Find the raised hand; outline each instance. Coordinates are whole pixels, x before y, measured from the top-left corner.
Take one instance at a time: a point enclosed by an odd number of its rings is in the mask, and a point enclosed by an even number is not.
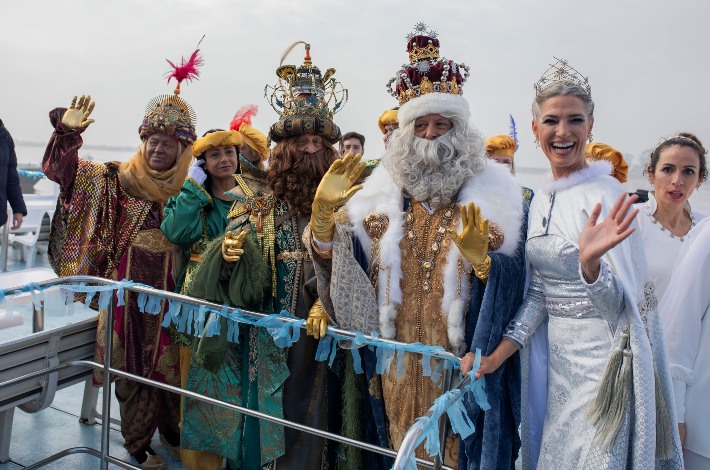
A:
[[[477,277],[482,280],[486,281],[490,268],[490,260],[488,253],[489,224],[488,220],[482,217],[480,207],[476,206],[473,202],[469,202],[468,205],[461,205],[460,210],[462,225],[462,231],[460,235],[453,229],[448,230],[449,236],[456,245],[464,258],[469,262],[474,269]]]
[[[362,188],[362,185],[355,185],[355,183],[361,175],[366,165],[364,162],[361,162],[362,154],[356,154],[348,153],[341,159],[335,160],[321,180],[314,198],[314,202],[325,208],[333,209],[344,204],[358,191]]]
[[[223,259],[228,262],[237,262],[244,253],[243,246],[249,231],[248,229],[243,230],[237,235],[232,231],[227,232],[222,243],[222,251]]]
[[[67,109],[62,117],[61,123],[66,130],[74,130],[80,128],[85,128],[95,121],[88,118],[94,109],[95,103],[91,101],[91,97],[82,95],[77,102],[77,96],[74,97],[69,108]]]
[[[608,251],[630,236],[636,230],[631,225],[638,212],[638,209],[629,210],[638,197],[636,194],[630,197],[624,192],[618,198],[603,221],[597,224],[601,211],[601,204],[597,203],[591,213],[587,223],[581,233],[579,240],[579,255],[580,263],[585,279],[589,282],[594,282],[598,277],[601,257]]]
[[[312,211],[310,223],[313,235],[321,242],[332,242],[334,227],[334,210],[345,203],[358,191],[362,189],[362,185],[355,184],[367,165],[360,161],[363,155],[348,153],[341,159],[335,161],[323,177],[317,189],[312,206]]]

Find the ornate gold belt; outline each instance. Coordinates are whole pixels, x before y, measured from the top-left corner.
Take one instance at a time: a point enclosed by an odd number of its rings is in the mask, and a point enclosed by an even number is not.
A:
[[[139,231],[133,241],[132,246],[154,252],[172,252],[172,245],[159,229],[151,229],[149,230],[145,230]]]
[[[282,252],[277,255],[277,260],[281,261],[292,260],[302,260],[309,261],[311,260],[310,256],[308,252],[296,251],[292,251],[288,252]]]

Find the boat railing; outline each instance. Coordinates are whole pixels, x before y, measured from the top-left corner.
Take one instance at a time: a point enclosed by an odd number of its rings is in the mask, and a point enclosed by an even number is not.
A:
[[[103,364],[87,360],[77,360],[50,366],[0,383],[0,396],[3,389],[17,383],[41,377],[71,367],[92,368],[103,372],[101,423],[101,449],[77,447],[66,449],[25,468],[27,470],[39,468],[68,455],[84,453],[100,458],[100,469],[107,469],[109,463],[125,468],[136,469],[134,465],[109,455],[110,387],[112,377],[128,379],[203,402],[235,411],[253,417],[396,459],[395,469],[405,468],[405,464],[421,466],[429,468],[453,470],[449,467],[443,466],[438,455],[431,460],[415,458],[411,455],[421,434],[410,430],[399,452],[386,448],[294,422],[149,379],[111,367],[113,338],[114,302],[106,302],[106,326],[104,340],[105,356]],[[211,312],[226,314],[236,313],[255,318],[264,318],[270,316],[264,313],[229,307],[171,292],[155,289],[151,287],[126,281],[115,281],[93,276],[70,276],[4,289],[0,295],[9,295],[25,292],[35,293],[48,287],[59,286],[77,292],[96,292],[96,286],[102,287],[113,295],[115,291],[127,290],[206,309]],[[417,348],[409,344],[328,326],[328,333],[338,339],[353,339],[357,345],[376,344],[398,350],[417,353]],[[458,357],[442,349],[425,351],[427,356],[450,363],[458,363]],[[444,390],[449,390],[454,370],[450,367],[445,367],[443,373]],[[44,324],[43,314],[44,308],[35,309],[33,323],[37,326]],[[445,438],[444,416],[442,414],[438,424],[439,439],[442,443]],[[305,328],[303,321],[293,317],[277,316],[278,320],[284,323],[301,322],[300,328]],[[458,387],[463,390],[467,383],[465,379]]]

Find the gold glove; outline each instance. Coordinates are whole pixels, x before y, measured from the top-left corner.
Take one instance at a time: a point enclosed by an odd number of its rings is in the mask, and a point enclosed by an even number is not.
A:
[[[326,335],[327,326],[330,324],[330,320],[322,305],[320,299],[317,299],[310,309],[306,322],[306,329],[307,335],[312,336],[316,339],[327,336]]]
[[[448,230],[450,238],[454,241],[462,255],[471,265],[477,277],[483,281],[487,280],[490,270],[491,264],[491,260],[488,254],[489,228],[489,224],[488,220],[483,218],[479,207],[472,202],[467,205],[461,205],[460,210],[462,225],[462,234],[457,234],[456,230],[450,229]]]
[[[248,236],[249,230],[244,229],[237,235],[235,235],[234,231],[228,231],[225,235],[222,245],[222,251],[223,259],[228,262],[237,262],[244,253],[243,247],[247,234]]]
[[[334,217],[334,210],[348,201],[363,185],[354,185],[367,165],[360,161],[363,155],[347,153],[342,159],[335,160],[321,180],[316,192],[312,206],[310,223],[312,235],[319,241],[324,242],[332,242],[335,224]]]
[[[79,128],[85,128],[95,121],[88,118],[94,109],[95,103],[91,101],[91,97],[82,95],[77,102],[77,96],[74,97],[69,108],[65,112],[61,120],[62,125],[68,132]]]

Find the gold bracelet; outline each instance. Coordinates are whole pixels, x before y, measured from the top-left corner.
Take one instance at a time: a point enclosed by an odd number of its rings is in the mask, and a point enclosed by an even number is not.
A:
[[[473,270],[477,278],[484,282],[488,279],[490,272],[492,262],[490,256],[487,256],[482,265],[473,267]]]

